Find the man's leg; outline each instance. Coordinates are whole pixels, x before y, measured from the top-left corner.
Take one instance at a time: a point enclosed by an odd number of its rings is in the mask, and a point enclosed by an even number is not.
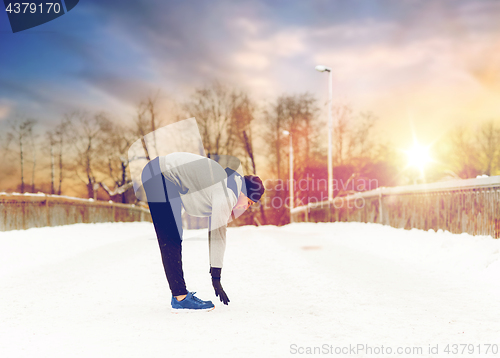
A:
[[[158,158],[156,158],[147,165],[143,171],[143,178],[150,178],[145,182],[143,181],[153,222],[157,236],[162,258],[164,268],[171,291],[173,296],[183,296],[188,293],[184,279],[182,265],[182,233],[181,204],[178,191],[174,184],[165,179],[160,170]]]

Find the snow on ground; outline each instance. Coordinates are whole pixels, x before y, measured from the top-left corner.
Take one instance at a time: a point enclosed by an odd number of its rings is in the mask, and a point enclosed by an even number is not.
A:
[[[214,295],[208,271],[208,247],[206,230],[186,231],[183,247],[185,277],[190,290],[197,291],[200,298],[213,300],[216,305],[215,311],[184,314],[170,314],[170,295],[162,266],[153,227],[151,223],[117,223],[113,224],[85,224],[0,233],[0,357],[276,357],[321,355],[362,357],[380,355],[429,357],[434,356],[500,357],[489,344],[500,346],[499,298],[500,266],[500,240],[439,232],[409,231],[373,224],[349,223],[300,223],[279,227],[274,226],[229,228],[222,283],[231,300],[229,306],[222,305]],[[460,354],[465,347],[452,344],[469,344],[464,355]],[[450,355],[443,351],[449,343]]]

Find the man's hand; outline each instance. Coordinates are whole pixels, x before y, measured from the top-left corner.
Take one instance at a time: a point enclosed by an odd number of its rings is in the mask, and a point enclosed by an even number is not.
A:
[[[227,295],[222,287],[220,280],[221,278],[221,268],[211,268],[210,271],[212,278],[212,284],[214,288],[216,296],[220,298],[221,302],[223,302],[226,306],[230,301]]]

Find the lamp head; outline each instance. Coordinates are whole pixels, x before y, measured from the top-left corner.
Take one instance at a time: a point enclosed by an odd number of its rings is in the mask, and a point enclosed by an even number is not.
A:
[[[321,72],[330,72],[331,70],[332,69],[328,67],[323,65],[318,65],[314,68],[318,71]]]

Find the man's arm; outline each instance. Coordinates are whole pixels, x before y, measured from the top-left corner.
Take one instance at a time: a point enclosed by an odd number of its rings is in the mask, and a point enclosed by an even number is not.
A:
[[[232,212],[232,206],[229,195],[224,182],[223,182],[219,192],[219,190],[215,191],[212,200],[212,215],[209,222],[209,240],[210,266],[210,272],[212,279],[212,283],[217,297],[226,305],[230,301],[221,284],[221,273],[226,243],[226,239],[227,223]]]
[[[212,196],[212,215],[210,220],[209,237],[210,267],[222,268],[226,244],[226,238],[227,224],[231,215],[232,207],[228,192],[223,181],[222,181],[222,185],[217,187]]]

